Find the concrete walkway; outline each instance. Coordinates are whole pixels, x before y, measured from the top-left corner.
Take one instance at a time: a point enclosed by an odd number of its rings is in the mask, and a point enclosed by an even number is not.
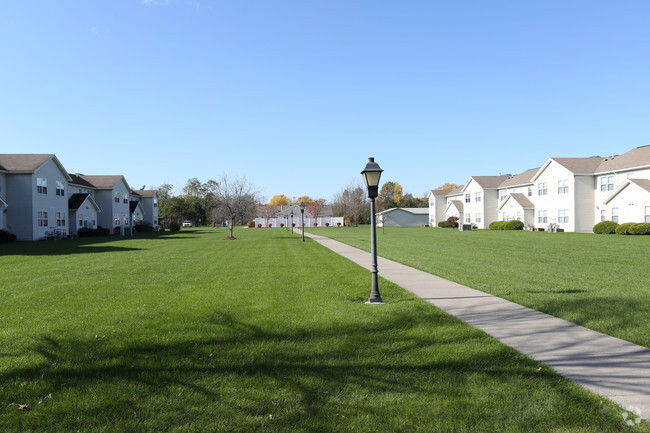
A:
[[[378,268],[380,276],[402,287],[474,327],[482,330],[505,344],[534,359],[551,367],[561,375],[593,392],[608,398],[625,408],[632,407],[640,410],[643,418],[650,419],[650,349],[603,334],[456,283],[443,279],[422,271],[379,257]],[[323,236],[305,233],[309,237],[326,247],[367,269],[371,267],[371,254]]]

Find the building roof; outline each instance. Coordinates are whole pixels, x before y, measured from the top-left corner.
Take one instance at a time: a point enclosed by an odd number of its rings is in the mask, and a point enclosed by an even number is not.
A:
[[[510,196],[524,209],[534,209],[534,205],[524,194],[520,193],[511,193]]]
[[[461,212],[464,211],[464,206],[462,201],[458,200],[452,200],[450,204],[454,205],[457,209],[457,210]]]
[[[471,176],[471,180],[472,179],[480,186],[484,189],[493,189],[498,187],[507,179],[512,176],[508,174],[509,175],[489,176]]]
[[[443,197],[447,195],[450,191],[451,190],[438,189],[430,190],[430,192],[434,195],[439,197]]]
[[[630,178],[632,179],[627,179],[632,183],[634,183],[649,192],[650,192],[650,179],[638,179]]]
[[[142,209],[142,207],[140,202],[136,200],[129,202],[130,208],[130,213],[136,212],[135,211],[139,205]]]
[[[595,171],[595,172],[599,173],[645,166],[650,165],[650,145],[641,146],[631,150],[621,155],[616,155],[606,158],[605,157]]]
[[[142,197],[153,197],[157,194],[157,190],[133,190],[132,193],[136,195],[138,195]]]
[[[54,154],[0,154],[0,168],[1,168],[7,171],[22,172],[28,173],[33,172],[54,156]]]
[[[464,185],[461,185],[457,187],[452,189],[453,190],[448,190],[446,196],[450,196],[457,195],[461,194],[464,187]]]
[[[95,187],[80,176],[82,175],[74,174],[70,174],[71,179],[70,183],[90,188],[94,188]]]
[[[535,174],[539,171],[540,167],[536,168],[530,169],[519,174],[510,176],[499,185],[500,188],[517,186],[522,185],[529,184],[533,184],[532,179]]]
[[[381,212],[377,213],[377,215],[379,215],[399,210],[405,211],[416,215],[421,215],[426,214],[427,216],[429,212],[429,208],[428,207],[426,208],[393,208],[387,209]]]
[[[68,208],[73,211],[78,210],[87,199],[89,199],[98,211],[99,207],[91,195],[87,193],[75,193],[70,196],[68,204]]]
[[[92,187],[100,189],[112,189],[120,180],[124,178],[122,175],[85,175],[76,173],[75,179],[81,179],[85,183],[78,183],[78,184]]]
[[[573,173],[595,173],[603,161],[605,159],[596,155],[591,157],[583,158],[550,158]]]

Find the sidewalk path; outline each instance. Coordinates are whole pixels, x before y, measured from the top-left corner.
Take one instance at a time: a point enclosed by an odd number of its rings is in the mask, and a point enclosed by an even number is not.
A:
[[[551,367],[564,377],[627,408],[631,406],[640,410],[643,418],[650,419],[650,349],[603,334],[456,283],[384,258],[378,257],[378,267],[380,276],[408,290],[439,308],[494,337],[503,343],[532,358]],[[371,254],[326,237],[305,233],[309,237],[326,247],[367,269],[371,267]]]

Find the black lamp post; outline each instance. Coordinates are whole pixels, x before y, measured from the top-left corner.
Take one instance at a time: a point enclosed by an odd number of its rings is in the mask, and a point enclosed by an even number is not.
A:
[[[293,222],[293,218],[294,214],[292,210],[290,214],[291,218],[291,232],[293,235],[294,231]]]
[[[375,209],[375,199],[378,195],[378,186],[381,175],[383,171],[371,156],[366,166],[361,173],[363,177],[368,190],[368,196],[371,202],[371,210],[370,214],[371,222],[371,246],[372,264],[371,268],[372,280],[372,286],[370,298],[366,303],[371,304],[382,304],[383,302],[379,292],[378,285],[377,253],[376,232]]]
[[[301,217],[302,235],[302,242],[304,242],[304,217],[305,203],[304,201],[300,203]]]

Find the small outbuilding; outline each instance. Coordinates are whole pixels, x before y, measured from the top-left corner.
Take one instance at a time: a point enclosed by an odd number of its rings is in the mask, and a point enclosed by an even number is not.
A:
[[[429,215],[429,208],[391,208],[378,213],[376,215],[377,226],[382,227],[403,227],[416,226],[423,227],[428,225]]]

